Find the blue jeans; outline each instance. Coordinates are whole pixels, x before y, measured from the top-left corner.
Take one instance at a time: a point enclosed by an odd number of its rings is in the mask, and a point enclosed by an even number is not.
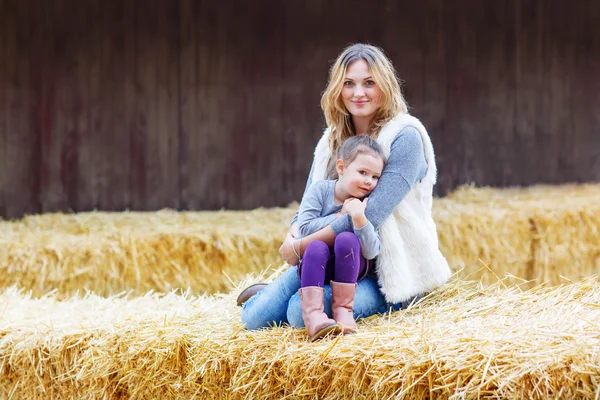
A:
[[[253,330],[286,323],[292,326],[300,328],[304,326],[299,294],[300,284],[296,267],[290,267],[282,275],[244,303],[241,315],[242,321],[248,330]],[[354,311],[355,319],[365,318],[375,314],[382,314],[391,310],[399,310],[409,305],[411,301],[394,304],[388,304],[379,289],[376,279],[368,276],[358,283],[355,296]],[[324,301],[326,314],[331,318],[331,285],[324,285]]]

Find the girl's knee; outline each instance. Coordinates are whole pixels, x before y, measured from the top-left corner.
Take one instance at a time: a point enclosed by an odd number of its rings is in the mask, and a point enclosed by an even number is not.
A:
[[[329,256],[329,248],[328,246],[325,242],[317,240],[310,243],[305,250],[304,255],[305,258],[308,254],[316,254],[314,255],[320,254],[324,255]]]
[[[334,247],[336,249],[348,249],[353,248],[360,247],[360,242],[358,238],[354,233],[350,232],[343,232],[336,236]]]

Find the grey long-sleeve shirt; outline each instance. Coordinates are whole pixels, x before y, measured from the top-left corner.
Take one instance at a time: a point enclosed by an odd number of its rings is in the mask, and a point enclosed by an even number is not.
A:
[[[427,167],[422,140],[420,135],[416,128],[407,125],[397,135],[391,145],[390,154],[387,160],[377,186],[370,195],[365,212],[367,219],[371,222],[375,229],[379,227],[412,188],[414,184],[421,180],[426,175]],[[345,231],[353,231],[351,219],[348,215],[332,220],[330,224],[336,235]],[[309,187],[314,169],[314,162],[313,162],[305,190],[305,194]],[[298,214],[297,212],[290,224],[297,222]]]
[[[313,183],[309,186],[304,195],[298,211],[298,227],[302,237],[309,235],[325,227],[340,217],[335,214],[340,211],[343,205],[339,205],[335,204],[335,188],[336,180],[324,180]],[[366,225],[358,229],[353,227],[353,231],[358,238],[361,245],[361,252],[362,256],[369,260],[373,259],[379,254],[381,245],[379,236],[372,224],[369,221]]]

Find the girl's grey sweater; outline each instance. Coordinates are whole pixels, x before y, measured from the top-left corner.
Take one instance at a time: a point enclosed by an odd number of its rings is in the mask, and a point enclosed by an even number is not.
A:
[[[366,217],[377,230],[388,216],[389,217],[395,208],[410,191],[413,185],[419,181],[426,175],[427,167],[422,140],[416,128],[407,125],[397,135],[391,145],[390,155],[387,160],[377,186],[369,196],[369,200],[365,212]],[[334,220],[330,225],[336,235],[345,231],[353,232],[353,225],[349,216],[345,215]],[[314,169],[314,160],[305,189],[305,194],[310,186]],[[297,211],[291,223],[297,223],[298,213]]]
[[[307,236],[331,224],[337,218],[337,213],[342,210],[343,204],[337,205],[335,202],[335,187],[337,180],[324,180],[312,183],[305,192],[298,211],[298,227],[301,237]],[[380,237],[370,221],[367,224],[360,228],[353,227],[354,234],[358,237],[362,256],[368,260],[372,260],[379,254],[381,247]]]

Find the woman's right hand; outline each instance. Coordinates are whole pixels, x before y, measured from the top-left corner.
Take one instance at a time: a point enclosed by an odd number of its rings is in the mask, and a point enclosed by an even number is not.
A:
[[[289,265],[294,266],[299,264],[299,260],[294,251],[293,247],[295,239],[289,231],[284,241],[279,250],[279,252],[286,263],[287,262]]]

